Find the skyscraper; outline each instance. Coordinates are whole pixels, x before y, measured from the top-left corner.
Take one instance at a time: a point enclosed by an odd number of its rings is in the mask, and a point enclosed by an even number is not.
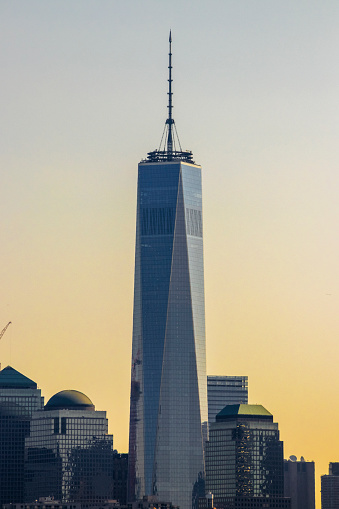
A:
[[[237,404],[248,404],[248,376],[207,376],[208,413],[208,418],[209,426],[216,420],[216,416],[226,405]]]
[[[139,163],[138,176],[133,329],[130,414],[129,475],[129,500],[141,499],[144,495],[154,495],[183,509],[190,509],[203,490],[204,468],[204,441],[207,437],[207,394],[206,371],[203,249],[201,167],[194,163],[192,153],[181,149],[172,115],[172,59],[170,34],[169,69],[168,114],[163,135],[164,145],[160,144],[159,149],[149,153],[146,159]]]
[[[313,461],[305,461],[303,457],[298,462],[296,456],[290,456],[289,460],[284,461],[284,495],[291,498],[291,509],[315,509],[315,465]]]
[[[209,441],[206,448],[206,490],[214,494],[214,507],[226,509],[256,509],[261,507],[286,509],[290,508],[290,498],[284,498],[284,477],[283,442],[279,440],[278,424],[273,422],[273,415],[260,405],[251,405],[240,404],[227,406],[216,416],[216,422],[211,424]]]
[[[52,496],[57,500],[64,502],[76,501],[85,504],[101,503],[105,500],[113,497],[113,436],[108,434],[108,423],[105,411],[96,411],[92,401],[81,392],[70,390],[58,392],[49,400],[44,409],[33,413],[30,436],[26,438],[25,485],[25,495],[27,503],[43,497],[48,497]]]
[[[329,464],[329,475],[321,475],[321,505],[322,509],[337,509],[339,506],[339,462],[334,462]]]
[[[43,408],[43,399],[36,383],[11,367],[9,365],[0,372],[0,506],[5,503],[24,501],[24,472],[25,438],[29,436],[30,430],[30,421],[32,413]]]

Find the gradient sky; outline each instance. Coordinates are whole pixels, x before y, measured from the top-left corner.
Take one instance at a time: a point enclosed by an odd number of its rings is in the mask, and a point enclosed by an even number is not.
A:
[[[183,149],[190,149],[203,169],[206,309],[208,374],[249,375],[249,402],[263,404],[279,424],[287,458],[291,453],[316,462],[317,500],[319,509],[320,475],[326,473],[329,461],[339,461],[338,421],[339,295],[339,213],[338,92],[339,2],[335,0],[208,0],[144,0],[140,2],[129,0],[0,0],[0,191],[1,287],[0,300],[0,328],[13,321],[0,343],[0,359],[3,367],[9,364],[36,381],[47,399],[61,389],[77,389],[88,395],[99,410],[107,410],[116,448],[122,453],[128,449],[129,394],[132,323],[137,163],[159,145],[166,114],[168,32],[171,27],[173,36],[174,116]]]

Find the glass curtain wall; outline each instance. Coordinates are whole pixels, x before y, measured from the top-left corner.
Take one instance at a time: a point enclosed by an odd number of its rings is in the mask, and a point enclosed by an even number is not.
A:
[[[131,391],[129,470],[129,500],[139,499],[146,495],[156,494],[163,500],[169,501],[183,509],[190,509],[195,498],[203,491],[204,466],[203,445],[207,435],[207,407],[204,294],[201,169],[196,165],[175,161],[159,163],[139,163],[138,189],[133,334]]]

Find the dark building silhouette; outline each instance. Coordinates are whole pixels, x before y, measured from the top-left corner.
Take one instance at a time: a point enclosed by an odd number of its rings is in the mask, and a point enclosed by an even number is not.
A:
[[[339,476],[339,462],[331,462],[329,465],[329,475],[338,476]]]
[[[127,488],[128,466],[128,454],[120,454],[116,451],[114,451],[113,460],[113,499],[119,501],[121,505],[127,505]]]
[[[215,423],[216,416],[226,405],[237,404],[248,404],[248,376],[216,376],[208,375],[207,379],[208,414],[208,421],[210,426],[214,421]]]
[[[226,509],[240,508],[244,509],[265,507],[290,508],[290,500],[284,497],[284,475],[283,442],[279,440],[278,424],[273,422],[273,416],[262,405],[250,405],[241,404],[226,406],[216,417],[216,422],[211,425],[209,441],[206,447],[206,491],[214,494],[214,507]],[[201,500],[200,506],[207,503],[206,498]]]
[[[314,462],[307,462],[302,458],[298,462],[295,456],[291,456],[289,460],[284,461],[284,495],[291,498],[291,509],[315,509],[315,467]]]
[[[176,506],[174,506],[169,502],[161,501],[155,496],[144,496],[142,499],[131,504],[131,509],[181,509]]]
[[[43,411],[35,412],[32,417],[30,435],[26,440],[26,461],[25,496],[27,502],[35,500],[41,497],[52,497],[61,502],[80,502],[84,504],[97,504],[109,499],[113,499],[113,471],[114,465],[113,436],[108,434],[108,422],[106,418],[106,412],[96,411],[94,405],[88,397],[77,391],[62,391],[52,397],[46,405]]]
[[[339,462],[334,462],[329,464],[329,474],[321,476],[321,499],[322,509],[339,509]]]
[[[0,371],[0,506],[5,503],[24,502],[24,468],[25,438],[30,434],[30,420],[33,412],[43,408],[43,399],[36,383],[9,366]]]
[[[53,499],[47,498],[42,498],[38,501],[33,501],[29,503],[21,504],[23,503],[11,503],[3,505],[2,509],[62,509],[82,509],[81,503],[75,503],[73,502],[68,504],[66,503],[62,503]],[[120,509],[119,507],[113,508],[115,507],[110,507],[104,508],[101,509]]]
[[[181,150],[179,142],[175,140],[175,127],[172,115],[172,59],[170,38],[169,69],[169,103],[164,135],[164,147],[149,153],[146,159],[139,163],[138,173],[133,330],[130,415],[129,456],[129,501],[139,500],[148,495],[154,495],[183,509],[190,509],[203,485],[204,473],[204,442],[207,437],[207,395],[206,372],[202,204],[201,166],[195,164],[191,152]]]

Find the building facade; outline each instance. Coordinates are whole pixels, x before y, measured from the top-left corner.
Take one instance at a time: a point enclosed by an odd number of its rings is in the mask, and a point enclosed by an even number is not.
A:
[[[140,500],[136,501],[131,504],[131,509],[181,509],[176,506],[174,506],[170,503],[165,501],[161,501],[155,496],[145,496]]]
[[[113,460],[113,499],[117,500],[121,505],[125,506],[127,503],[127,488],[128,466],[128,454],[124,453],[120,454],[116,451],[114,451]]]
[[[20,502],[24,502],[24,468],[25,438],[30,434],[30,421],[32,413],[43,408],[43,399],[36,383],[9,366],[0,371],[0,506],[5,503]]]
[[[37,500],[42,497],[51,497],[63,503],[67,503],[72,501],[84,504],[95,504],[113,498],[113,436],[108,434],[108,423],[105,411],[95,411],[95,407],[88,397],[77,391],[62,391],[52,397],[46,405],[43,411],[35,412],[32,417],[30,435],[26,440],[25,461],[26,465],[25,486],[25,497],[27,502]]]
[[[146,496],[154,495],[183,509],[190,509],[203,490],[204,474],[204,442],[207,437],[207,394],[206,371],[202,207],[201,166],[194,164],[191,153],[175,150],[173,135],[174,123],[171,113],[171,54],[170,50],[169,115],[167,122],[166,146],[161,150],[149,153],[147,158],[138,165],[138,181],[134,297],[130,416],[129,457],[129,501],[139,500]]]
[[[206,491],[214,494],[214,506],[218,508],[231,509],[238,507],[249,508],[265,507],[290,508],[290,500],[284,497],[284,477],[283,444],[279,439],[278,424],[273,422],[273,416],[261,405],[239,405],[227,405],[216,417],[216,422],[211,425],[209,441],[206,447]]]
[[[305,461],[302,457],[300,461],[297,461],[295,456],[291,456],[289,460],[284,461],[284,495],[291,498],[291,509],[315,509],[315,466],[313,461],[311,462]]]
[[[82,509],[81,503],[75,503],[73,502],[68,504],[62,503],[56,500],[48,498],[41,498],[40,500],[36,500],[29,503],[21,504],[23,503],[14,503],[4,504],[1,509]]]
[[[329,474],[321,476],[321,503],[322,509],[339,509],[339,462],[329,463]]]
[[[207,376],[207,386],[208,408],[208,421],[210,426],[215,420],[216,416],[226,405],[239,404],[248,404],[248,376]]]

